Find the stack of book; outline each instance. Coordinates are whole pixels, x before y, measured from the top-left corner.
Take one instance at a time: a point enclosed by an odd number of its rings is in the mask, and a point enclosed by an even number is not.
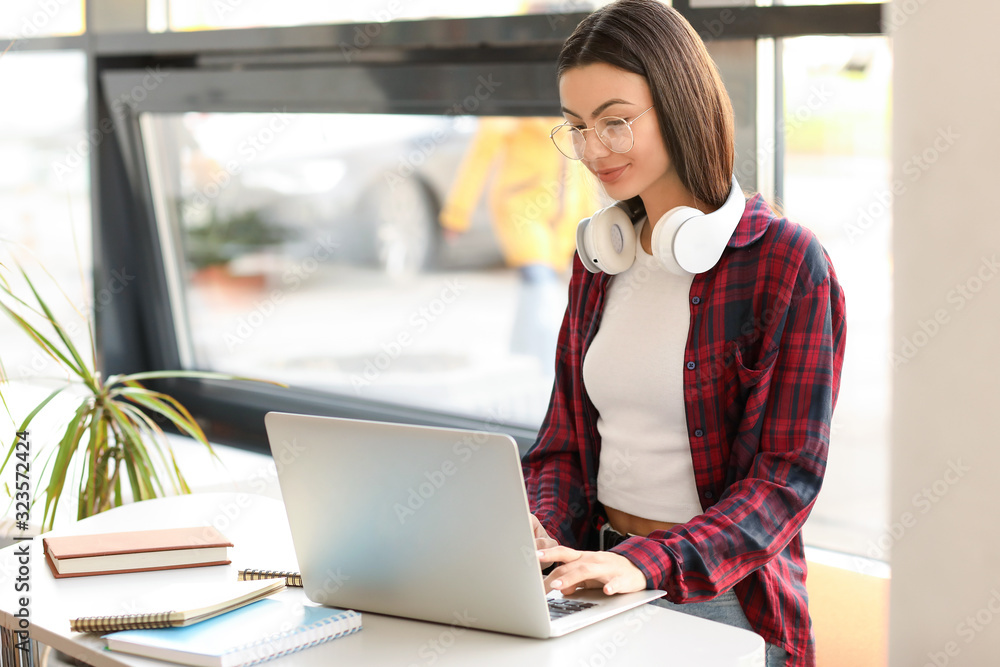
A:
[[[323,643],[362,629],[362,616],[359,612],[268,597],[292,585],[302,586],[297,572],[241,571],[238,581],[207,583],[174,583],[155,591],[137,591],[127,606],[128,612],[76,618],[69,621],[72,632],[102,632],[111,650],[189,665],[212,667],[234,667],[253,664]],[[43,548],[54,577],[60,578],[181,568],[230,563],[228,548],[234,546],[213,528],[191,528],[43,538]]]
[[[265,599],[186,627],[128,630],[105,635],[109,649],[183,664],[205,667],[236,667],[258,663],[321,644],[358,631],[362,626],[361,614],[351,610],[305,604],[296,601]]]
[[[119,605],[118,609],[128,609],[127,613],[98,615],[70,619],[70,630],[76,632],[110,632],[135,629],[146,629],[188,626],[250,604],[285,589],[284,580],[257,581],[232,581],[211,583],[199,582],[172,583],[166,587],[147,591],[137,590],[127,604]]]

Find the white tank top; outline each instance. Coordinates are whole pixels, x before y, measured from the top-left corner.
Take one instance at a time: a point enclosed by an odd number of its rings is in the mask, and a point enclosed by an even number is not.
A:
[[[602,504],[646,519],[682,523],[702,513],[696,487],[683,398],[684,355],[690,320],[689,294],[694,275],[679,276],[665,269],[637,243],[635,263],[626,271],[613,277],[608,286],[598,331],[586,353],[583,365],[584,385],[599,414],[597,425],[602,441],[598,479],[598,499]],[[636,229],[640,232],[645,220]]]

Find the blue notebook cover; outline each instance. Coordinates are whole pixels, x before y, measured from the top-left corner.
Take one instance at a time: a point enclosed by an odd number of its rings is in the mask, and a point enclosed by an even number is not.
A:
[[[185,627],[122,631],[105,635],[109,649],[185,664],[209,667],[232,667],[254,664],[325,642],[361,629],[361,614],[354,611],[322,606],[313,606],[287,600],[264,599],[213,618]]]

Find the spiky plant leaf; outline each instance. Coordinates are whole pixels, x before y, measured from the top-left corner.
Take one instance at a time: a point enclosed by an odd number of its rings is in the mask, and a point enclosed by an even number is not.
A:
[[[41,470],[45,497],[43,528],[53,528],[60,499],[68,486],[76,491],[80,519],[123,503],[123,477],[127,478],[133,500],[143,500],[164,494],[164,484],[151,455],[157,456],[163,473],[173,490],[180,493],[191,492],[173,450],[153,416],[159,415],[180,431],[203,445],[214,458],[218,457],[200,426],[185,406],[170,395],[146,388],[141,381],[171,378],[263,382],[287,388],[284,383],[214,372],[166,370],[117,375],[104,380],[91,366],[96,364],[92,322],[87,321],[91,342],[91,364],[86,362],[63,325],[22,266],[16,265],[31,294],[32,304],[17,295],[8,280],[0,273],[0,311],[46,355],[67,372],[68,384],[53,391],[30,411],[18,431],[25,431],[41,412],[61,393],[72,386],[83,385],[89,393],[77,405],[55,448],[47,452],[47,458]],[[2,389],[10,379],[0,363],[0,402],[8,406]],[[37,318],[52,329],[54,337],[29,321],[24,313]],[[0,467],[1,474],[10,460],[12,447]],[[75,464],[77,477],[69,479]]]

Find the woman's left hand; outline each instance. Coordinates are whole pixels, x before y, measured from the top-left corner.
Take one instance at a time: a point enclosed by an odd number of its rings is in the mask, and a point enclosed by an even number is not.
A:
[[[605,594],[627,593],[646,589],[646,579],[641,570],[625,557],[612,552],[579,551],[563,546],[557,546],[539,551],[539,561],[544,564],[555,562],[563,563],[551,571],[544,581],[546,592],[557,589],[567,596],[579,587],[590,588],[603,588]]]

